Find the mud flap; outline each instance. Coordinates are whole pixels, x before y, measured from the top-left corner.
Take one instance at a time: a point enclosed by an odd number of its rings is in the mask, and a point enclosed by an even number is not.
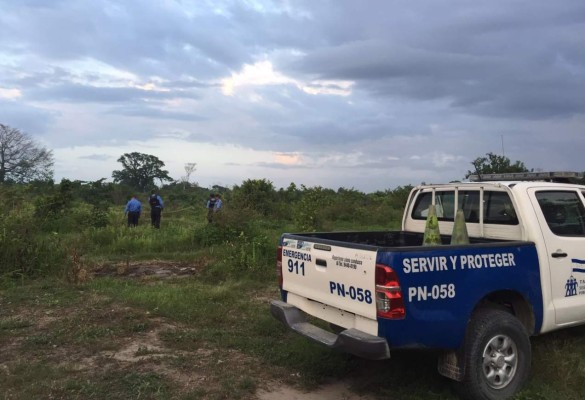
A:
[[[452,350],[454,351],[445,352],[440,355],[438,359],[438,371],[441,375],[456,381],[463,381],[465,372],[464,358],[460,355],[458,350]]]

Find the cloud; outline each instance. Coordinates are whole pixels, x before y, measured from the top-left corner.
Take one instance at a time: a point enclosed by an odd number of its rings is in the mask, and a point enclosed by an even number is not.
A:
[[[99,161],[106,161],[112,159],[113,157],[109,155],[105,154],[89,154],[91,155],[80,156],[77,158],[82,159]]]
[[[180,121],[201,121],[205,118],[192,113],[170,110],[165,110],[144,104],[143,106],[133,105],[111,108],[105,113],[110,114],[115,114],[133,117],[141,117],[155,119],[160,119]]]
[[[22,96],[22,94],[20,90],[16,89],[9,89],[0,87],[0,99],[8,99],[6,100],[16,99]]]
[[[158,101],[179,98],[193,98],[187,92],[181,91],[157,90],[152,89],[153,86],[148,85],[132,87],[103,87],[73,84],[64,84],[48,88],[34,89],[26,94],[31,100],[40,101],[57,101],[97,103],[112,103],[142,101]]]
[[[274,156],[276,163],[284,165],[297,165],[301,163],[301,155],[298,153],[275,153]]]
[[[244,65],[241,73],[232,74],[230,78],[224,78],[222,81],[222,92],[226,95],[230,96],[234,94],[235,89],[239,86],[257,86],[272,85],[294,83],[294,81],[273,70],[272,63],[268,61],[264,61],[249,65]]]
[[[180,174],[183,162],[198,162],[198,182],[236,184],[244,177],[266,177],[285,185],[292,182],[334,187],[386,188],[400,184],[461,179],[475,158],[491,151],[524,162],[529,168],[582,170],[581,155],[585,150],[582,134],[585,118],[585,49],[585,3],[575,0],[553,3],[542,0],[475,2],[459,0],[407,2],[369,1],[367,8],[360,0],[230,1],[193,0],[153,2],[96,0],[91,2],[26,0],[3,2],[0,8],[0,122],[25,130],[55,150],[57,176],[90,174],[87,165],[101,171],[112,167],[109,161],[90,158],[103,153],[115,157],[138,148],[160,154]]]
[[[59,116],[58,112],[44,109],[31,104],[23,104],[22,102],[11,100],[5,100],[0,97],[0,123],[19,129],[32,135],[36,135],[43,136],[50,128],[50,127]]]
[[[223,95],[232,96],[238,87],[255,86],[282,85],[294,85],[299,89],[309,94],[316,95],[324,94],[346,96],[350,95],[353,82],[345,81],[321,81],[317,80],[306,83],[290,78],[275,70],[271,61],[262,61],[251,65],[245,64],[240,73],[234,73],[228,78],[221,79]]]

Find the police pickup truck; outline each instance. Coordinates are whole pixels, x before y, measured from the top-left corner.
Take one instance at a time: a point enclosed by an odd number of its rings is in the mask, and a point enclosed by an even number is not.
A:
[[[282,234],[277,260],[281,300],[271,301],[271,314],[294,331],[329,347],[370,359],[385,359],[390,357],[392,349],[439,349],[438,373],[454,380],[460,397],[470,399],[506,399],[518,391],[528,378],[531,364],[530,336],[585,323],[585,186],[570,183],[574,179],[583,179],[583,174],[567,172],[481,175],[469,182],[418,186],[411,191],[405,210],[400,231]],[[428,212],[434,204],[439,225],[441,244],[422,246]],[[449,244],[457,210],[462,210],[469,239],[468,244]],[[331,329],[324,329],[308,322],[307,315],[328,322]]]

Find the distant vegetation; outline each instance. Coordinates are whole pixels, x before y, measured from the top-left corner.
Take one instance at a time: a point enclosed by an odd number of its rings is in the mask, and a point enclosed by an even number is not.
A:
[[[70,268],[91,268],[102,263],[140,260],[153,258],[167,260],[192,260],[202,257],[218,262],[213,268],[222,270],[226,274],[236,268],[238,273],[265,268],[266,274],[272,274],[275,248],[279,235],[284,231],[298,231],[384,229],[397,228],[410,187],[399,187],[395,189],[366,194],[354,189],[341,188],[337,190],[291,185],[285,189],[276,189],[269,180],[247,180],[230,189],[222,187],[204,188],[183,182],[177,182],[163,187],[160,192],[165,202],[161,231],[151,230],[146,192],[137,194],[143,204],[144,209],[138,229],[127,229],[123,211],[130,194],[136,194],[135,188],[102,180],[91,182],[70,181],[65,179],[58,184],[39,182],[0,185],[0,200],[4,206],[0,210],[0,275],[7,279],[52,275],[68,276]],[[212,224],[208,224],[205,217],[205,202],[210,193],[221,193],[225,205]]]
[[[480,176],[484,174],[503,173],[529,172],[523,162],[519,161],[512,163],[510,159],[504,156],[502,156],[489,152],[483,157],[479,157],[472,161],[473,170],[469,170],[466,175],[466,178],[473,174],[476,174]]]
[[[189,181],[196,168],[196,163],[185,164],[185,177],[176,182],[171,179],[163,161],[152,155],[134,152],[123,154],[118,160],[123,168],[112,172],[113,183],[102,179],[91,182],[63,180],[58,184],[51,181],[52,153],[33,142],[27,134],[5,125],[0,125],[0,149],[7,144],[15,153],[0,152],[0,246],[0,278],[5,279],[58,275],[71,278],[71,269],[83,272],[106,262],[129,262],[141,259],[186,260],[207,259],[212,273],[228,274],[236,268],[239,274],[264,268],[267,274],[272,273],[275,246],[281,233],[285,231],[378,230],[399,228],[405,202],[412,185],[367,194],[353,188],[332,189],[292,184],[279,190],[267,179],[249,179],[231,188],[216,186],[207,189]],[[528,171],[522,161],[512,162],[506,157],[489,153],[470,162],[474,169],[467,172],[467,176],[473,173],[515,172]],[[147,196],[156,183],[162,186],[159,192],[165,203],[160,232],[150,229]],[[143,202],[144,210],[138,229],[130,230],[126,228],[123,210],[131,195],[136,195]],[[210,193],[222,194],[224,206],[211,225],[205,219],[205,202]]]

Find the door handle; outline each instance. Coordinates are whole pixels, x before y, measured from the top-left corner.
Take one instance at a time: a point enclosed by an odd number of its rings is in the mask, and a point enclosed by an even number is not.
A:
[[[326,260],[318,258],[316,260],[316,265],[324,267],[327,267],[327,263]]]
[[[562,258],[567,257],[567,253],[566,253],[561,250],[558,250],[550,255],[554,258]]]

